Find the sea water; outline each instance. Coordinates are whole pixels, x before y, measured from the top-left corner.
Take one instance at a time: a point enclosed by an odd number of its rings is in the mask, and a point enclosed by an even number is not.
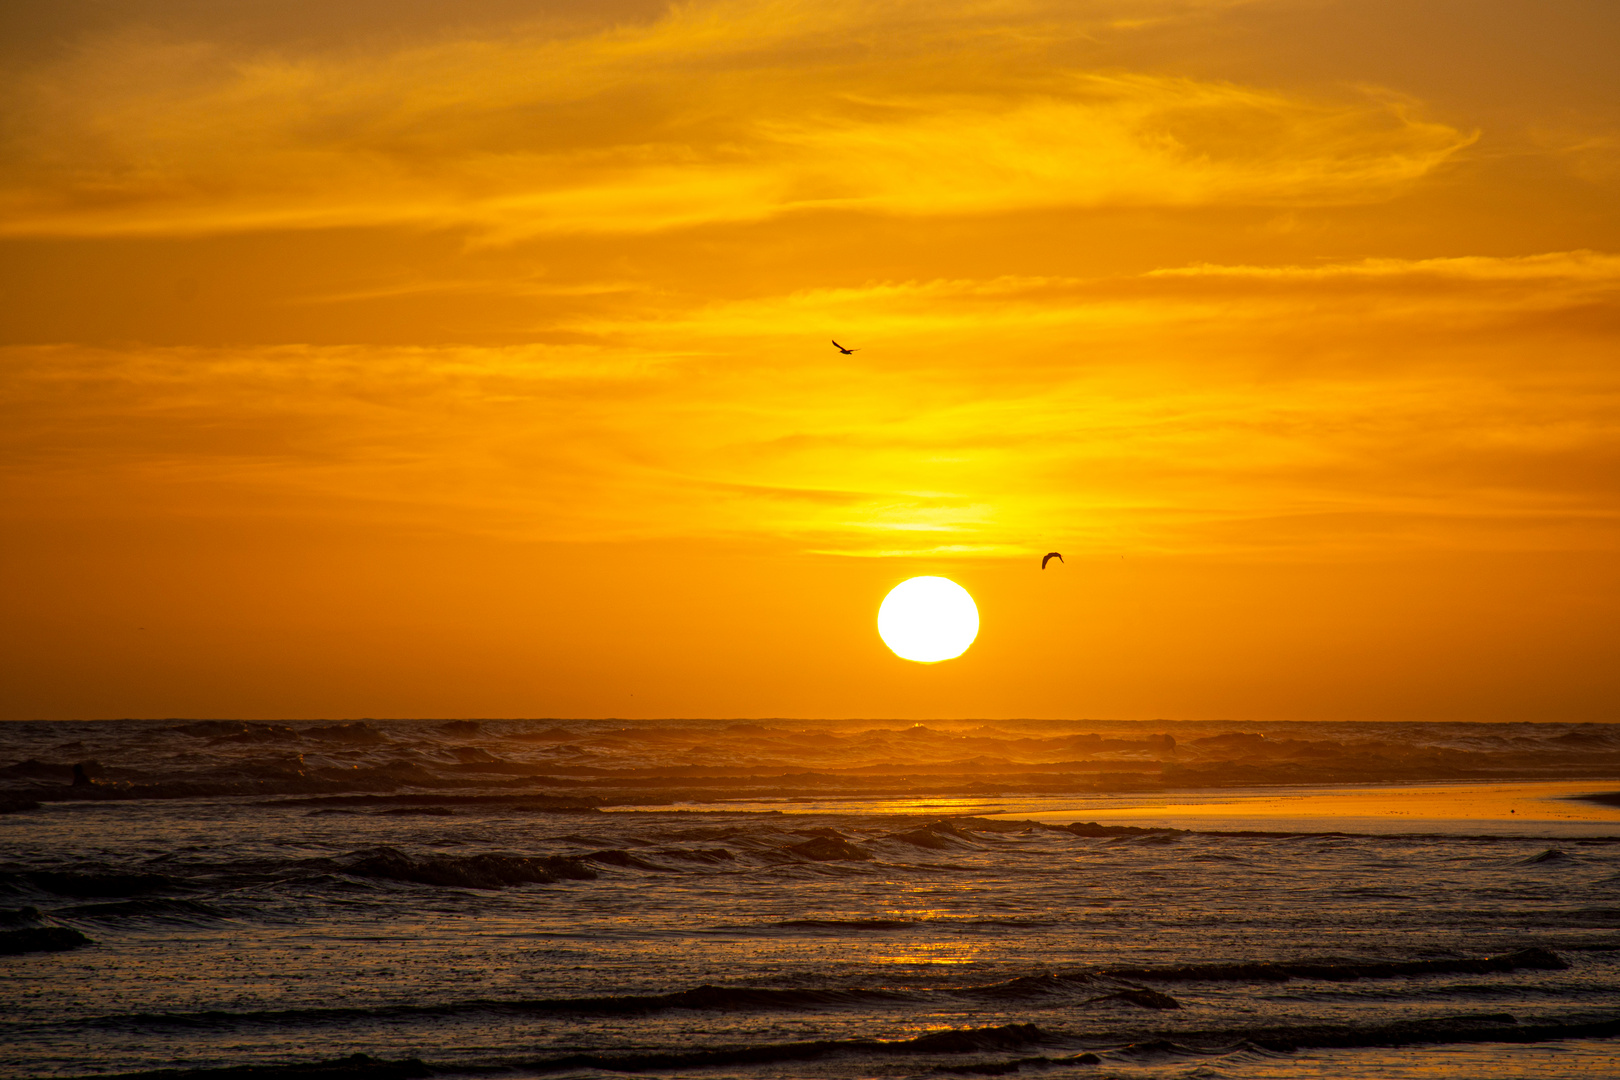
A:
[[[1076,728],[863,725],[375,722],[359,726],[193,723],[11,724],[0,735],[12,813],[0,816],[0,932],[72,931],[81,942],[0,957],[0,1073],[37,1078],[279,1065],[321,1076],[512,1076],[885,1077],[973,1075],[1191,1077],[1614,1076],[1620,1067],[1620,809],[1568,799],[1620,785],[1566,778],[1620,746],[1615,727],[1412,725],[1370,733],[1345,726],[1114,728],[1076,757]],[[1405,780],[1430,815],[1400,828],[1401,785],[1183,789],[1163,782],[1210,763],[1277,762],[1264,743],[1354,745],[1373,737],[1430,753],[1440,743],[1497,769],[1505,744],[1533,779]],[[1433,816],[1433,799],[1501,790],[1510,814]],[[1259,732],[1241,760],[1199,751],[1199,740]],[[1322,811],[1320,800],[1347,799],[1391,814]],[[1001,766],[961,755],[999,737]]]

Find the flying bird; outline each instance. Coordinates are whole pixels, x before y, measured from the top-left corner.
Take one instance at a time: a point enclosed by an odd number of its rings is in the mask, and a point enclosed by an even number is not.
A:
[[[860,350],[856,349],[846,348],[842,346],[833,339],[832,344],[843,354],[848,355]]]
[[[1065,561],[1059,552],[1050,552],[1043,557],[1041,561],[1041,569],[1044,570],[1047,564],[1051,559],[1056,558],[1061,562]]]

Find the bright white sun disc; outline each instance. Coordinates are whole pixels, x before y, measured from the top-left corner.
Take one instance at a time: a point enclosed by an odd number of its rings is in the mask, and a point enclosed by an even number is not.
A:
[[[962,654],[976,638],[979,628],[978,610],[970,594],[958,584],[946,578],[922,575],[903,582],[890,591],[883,601],[878,614],[878,630],[883,640],[894,653],[907,660],[930,663],[951,659]]]

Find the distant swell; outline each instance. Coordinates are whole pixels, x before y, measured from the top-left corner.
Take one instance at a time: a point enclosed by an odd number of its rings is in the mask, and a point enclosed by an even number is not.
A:
[[[407,794],[360,794],[278,799],[265,805],[276,807],[328,806],[357,807],[403,806],[408,807],[481,807],[499,810],[519,810],[567,813],[596,813],[596,806],[592,801],[576,798],[529,793],[497,794],[438,794],[411,793]]]

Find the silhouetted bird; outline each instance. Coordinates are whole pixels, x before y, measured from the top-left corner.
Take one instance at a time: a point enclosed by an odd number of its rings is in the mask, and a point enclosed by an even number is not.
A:
[[[845,348],[834,340],[832,343],[841,353],[846,355],[851,354],[855,351],[859,351],[856,349]]]
[[[1061,562],[1065,561],[1059,552],[1050,552],[1044,556],[1041,562],[1041,569],[1045,569],[1047,564],[1051,559],[1056,558]]]

